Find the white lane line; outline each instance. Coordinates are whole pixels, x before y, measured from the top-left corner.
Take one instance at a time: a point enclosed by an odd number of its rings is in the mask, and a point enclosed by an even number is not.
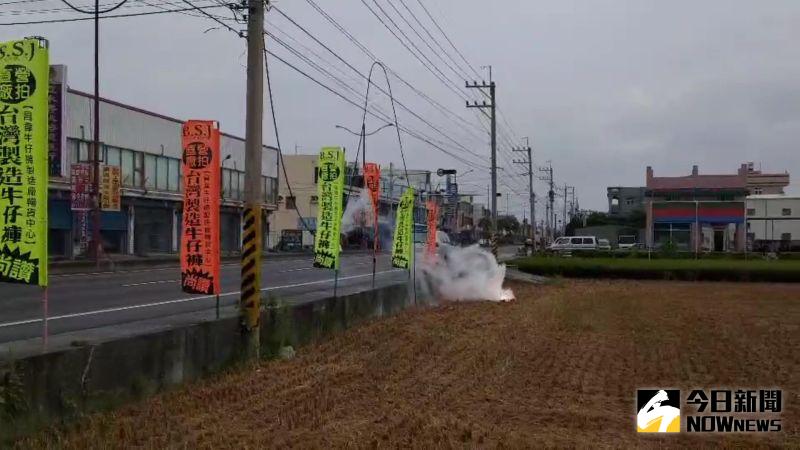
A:
[[[120,286],[124,287],[131,287],[145,285],[159,284],[172,283],[176,283],[182,281],[180,280],[161,280],[157,281],[152,281],[136,283],[128,284],[124,284]]]
[[[161,284],[170,283],[177,283],[182,281],[178,279],[176,280],[164,280],[141,282],[137,283],[125,284],[121,285],[121,287],[133,287],[145,285]],[[273,273],[286,273],[302,271],[317,269],[314,267],[302,267],[304,268],[289,269],[281,271],[275,272]],[[361,264],[355,264],[358,265],[363,265]]]
[[[215,298],[215,295],[202,295],[204,296],[189,297],[171,300],[142,304],[75,313],[49,317],[47,322],[58,320],[103,314],[172,304],[176,304],[205,299]],[[333,282],[334,278],[330,279],[262,288],[261,291],[268,291],[320,284]],[[38,323],[42,322],[43,318],[37,318],[12,322],[0,323],[0,328],[4,328],[22,325]],[[371,273],[366,274],[356,275],[345,277],[340,277],[339,280],[342,281],[367,277],[372,277]],[[404,272],[404,269],[391,269],[375,273],[376,276],[387,273]],[[218,297],[224,297],[241,294],[239,290],[234,292],[221,293]]]
[[[116,274],[121,275],[133,273],[141,273],[172,270],[180,270],[180,266],[170,266],[166,267],[113,271],[87,272],[71,273],[51,274],[50,277],[57,278],[62,278],[80,276],[96,276]],[[265,256],[262,260],[264,264],[279,263],[288,263],[310,261],[314,258],[292,259],[269,258],[269,256]],[[238,267],[241,265],[238,261],[234,263],[230,263],[222,264],[221,267]],[[343,259],[355,258],[364,255],[342,255]]]

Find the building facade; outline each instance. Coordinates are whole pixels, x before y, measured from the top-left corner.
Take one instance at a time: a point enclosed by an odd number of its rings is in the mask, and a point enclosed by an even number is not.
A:
[[[182,120],[101,98],[100,103],[100,164],[120,167],[121,207],[119,211],[102,211],[100,229],[104,253],[147,255],[157,253],[175,253],[179,251],[183,202],[182,183]],[[71,189],[70,168],[75,163],[91,163],[92,156],[93,95],[67,87],[65,66],[53,66],[56,87],[51,86],[51,136],[50,157],[49,240],[50,252],[54,257],[77,258],[85,252],[85,247],[81,245],[86,233],[92,234],[86,228],[87,212],[71,211],[70,196]],[[221,236],[223,253],[240,250],[241,223],[244,195],[244,139],[222,132],[221,141]],[[278,161],[277,149],[265,146],[262,160],[263,204],[265,241],[268,235],[270,214],[276,209]]]
[[[749,196],[746,200],[747,240],[749,249],[753,251],[800,251],[800,197],[785,196],[777,194]]]
[[[784,194],[784,190],[790,183],[790,176],[788,171],[781,173],[764,173],[759,169],[755,169],[753,161],[747,164],[747,187],[750,195],[777,194]]]
[[[646,187],[630,187],[614,186],[607,188],[608,208],[608,213],[609,217],[625,218],[629,217],[636,212],[642,212],[645,207],[645,201]]]
[[[646,184],[647,245],[652,248],[659,248],[669,244],[679,250],[692,251],[743,251],[745,247],[745,198],[748,192],[747,186],[748,166],[744,163],[735,174],[725,175],[713,175],[699,174],[698,166],[694,166],[691,175],[672,177],[655,177],[652,167],[647,167]]]

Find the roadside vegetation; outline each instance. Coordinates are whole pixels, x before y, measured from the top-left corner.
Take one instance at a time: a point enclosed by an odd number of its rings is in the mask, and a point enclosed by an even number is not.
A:
[[[574,253],[570,256],[538,256],[517,259],[509,263],[530,274],[583,278],[661,279],[666,280],[711,281],[796,282],[800,282],[800,259],[767,259],[760,257],[749,259],[717,256],[694,259],[671,257],[654,253],[649,260],[646,252],[624,257],[612,257],[607,254],[587,253]]]

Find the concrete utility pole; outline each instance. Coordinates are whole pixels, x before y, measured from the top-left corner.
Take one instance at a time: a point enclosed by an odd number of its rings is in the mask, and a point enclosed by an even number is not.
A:
[[[490,79],[488,85],[484,80],[479,84],[476,80],[472,83],[466,82],[466,88],[481,89],[489,89],[490,104],[484,100],[481,104],[474,100],[471,105],[468,100],[466,103],[467,108],[490,109],[491,113],[490,117],[491,123],[491,206],[492,228],[491,236],[493,253],[497,256],[496,242],[497,224],[497,172],[496,131],[496,111],[495,84],[491,78],[491,66],[489,66],[490,72]]]
[[[249,0],[248,9],[247,46],[246,130],[245,143],[245,188],[244,230],[242,244],[242,256],[240,310],[243,344],[243,356],[247,359],[255,359],[259,358],[260,342],[259,338],[260,318],[262,232],[262,208],[261,169],[263,145],[262,141],[264,49],[263,45],[264,23],[264,0]]]
[[[531,224],[532,224],[529,237],[532,239],[533,248],[533,252],[536,252],[536,248],[535,223],[535,194],[533,190],[532,150],[527,137],[525,137],[526,143],[526,147],[511,149],[516,152],[527,152],[527,160],[515,161],[513,162],[523,164],[527,164],[527,173],[529,180],[529,197],[531,216]]]
[[[539,177],[544,181],[548,182],[549,187],[547,209],[547,221],[546,226],[551,238],[555,238],[555,222],[554,199],[555,195],[552,163],[548,160],[548,167],[540,167],[539,171],[544,173],[545,177]],[[546,241],[548,238],[548,234],[546,231],[545,235]]]

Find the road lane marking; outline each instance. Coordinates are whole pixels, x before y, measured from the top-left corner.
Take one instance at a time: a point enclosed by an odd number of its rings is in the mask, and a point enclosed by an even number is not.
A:
[[[161,284],[170,283],[177,283],[182,280],[163,280],[142,282],[126,284],[122,284],[121,287],[133,287],[145,285]],[[277,274],[294,272],[310,270],[317,269],[314,267],[304,267],[302,268],[289,269],[281,271],[273,272]],[[354,265],[364,265],[359,263]]]
[[[161,280],[157,281],[153,281],[134,283],[130,284],[126,284],[120,285],[123,287],[131,287],[145,285],[159,284],[170,283],[177,283],[181,281],[182,280]]]
[[[215,298],[215,295],[202,295],[204,296],[189,297],[171,300],[112,308],[76,313],[67,314],[49,317],[47,322],[59,320],[103,314],[173,304],[178,304],[192,301]],[[262,288],[261,291],[269,291],[283,289],[334,282],[335,279],[320,280],[308,282]],[[43,318],[38,318],[12,322],[0,323],[0,328],[4,328],[43,322]],[[371,277],[372,273],[341,277],[340,276],[339,281],[343,281],[367,277]],[[405,269],[392,269],[378,272],[374,275],[380,275],[388,273],[405,272]],[[240,294],[240,291],[232,291],[234,292],[221,293],[219,297],[226,297]]]
[[[51,274],[50,277],[57,278],[62,278],[80,276],[91,276],[110,275],[117,274],[121,275],[135,273],[141,273],[171,270],[180,270],[180,266],[170,266],[166,267],[113,271],[86,272],[68,273]],[[262,260],[264,264],[279,263],[290,263],[297,262],[312,261],[313,257],[298,259],[269,258],[269,256],[265,256]],[[363,255],[358,254],[354,255],[342,255],[342,259],[348,259],[366,256],[372,256],[368,254]],[[222,264],[221,267],[241,267],[241,262],[230,263]],[[388,256],[384,254],[383,256]]]

